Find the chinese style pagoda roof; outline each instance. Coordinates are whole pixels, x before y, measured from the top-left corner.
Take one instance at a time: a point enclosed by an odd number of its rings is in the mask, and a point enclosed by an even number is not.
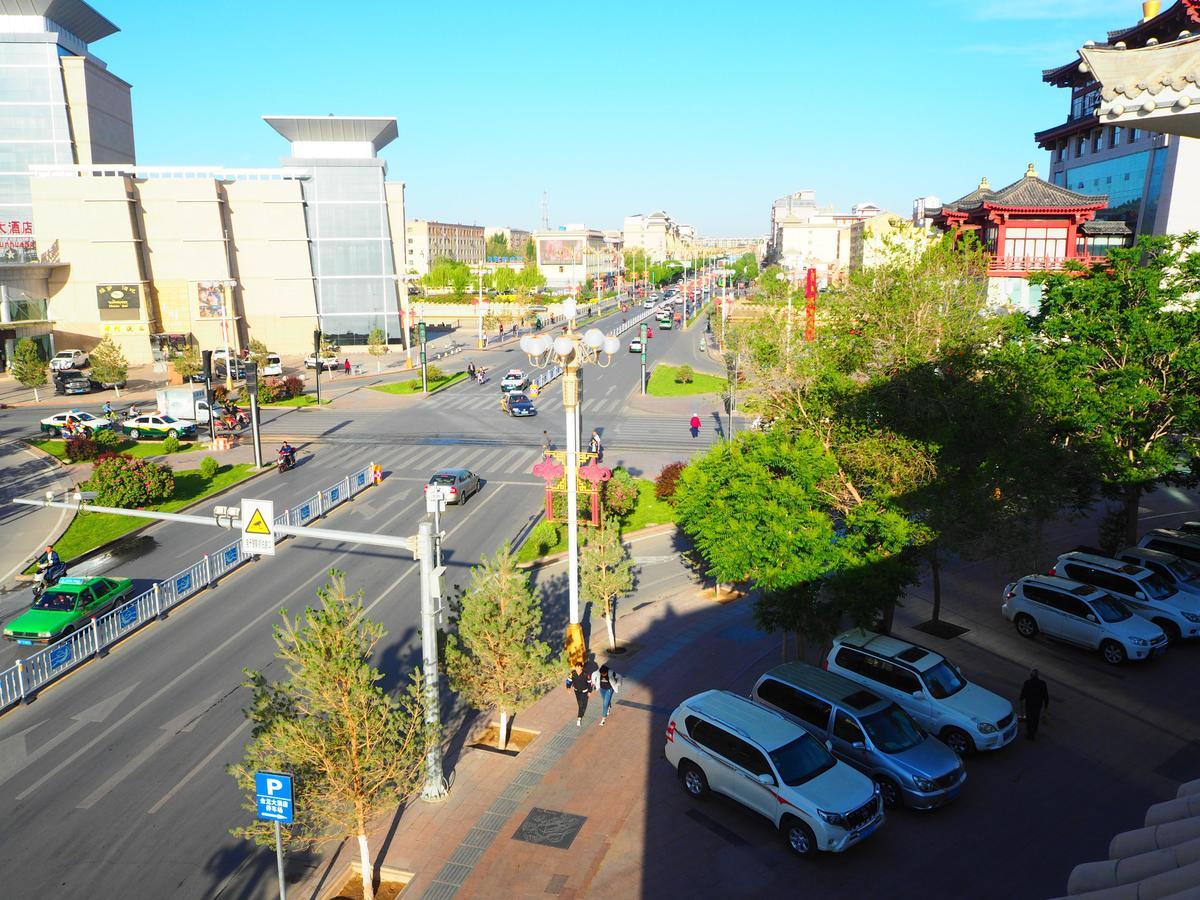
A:
[[[1092,219],[1081,224],[1080,229],[1086,235],[1127,235],[1132,233],[1126,222],[1118,220],[1104,220]]]
[[[1200,33],[1168,42],[1131,49],[1086,48],[1082,50],[1087,66],[1101,86],[1101,104],[1097,111],[1099,121],[1200,138],[1200,115],[1195,111],[1200,104]]]
[[[942,207],[940,212],[955,212],[966,213],[981,209],[1066,210],[1095,210],[1104,208],[1107,204],[1107,195],[1091,195],[1078,193],[1046,181],[1037,176],[1031,163],[1026,173],[1021,179],[993,192],[984,179],[976,190]]]

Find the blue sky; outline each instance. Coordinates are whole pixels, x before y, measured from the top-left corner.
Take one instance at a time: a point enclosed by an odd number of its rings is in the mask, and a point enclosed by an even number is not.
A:
[[[907,214],[913,197],[934,193],[948,200],[971,190],[983,174],[997,187],[1019,177],[1032,160],[1045,175],[1048,157],[1033,144],[1032,132],[1066,120],[1067,92],[1041,84],[1040,69],[1066,62],[1081,43],[1139,19],[1138,0],[923,0],[909,3],[843,2],[641,3],[317,2],[90,0],[123,30],[91,47],[118,75],[132,82],[138,161],[150,165],[275,166],[288,145],[259,118],[264,114],[395,115],[401,137],[384,151],[390,178],[407,182],[408,217],[537,228],[543,189],[549,193],[551,222],[618,228],[624,215],[659,208],[713,236],[765,233],[772,199],[801,188],[814,188],[820,201],[842,208],[868,200]]]

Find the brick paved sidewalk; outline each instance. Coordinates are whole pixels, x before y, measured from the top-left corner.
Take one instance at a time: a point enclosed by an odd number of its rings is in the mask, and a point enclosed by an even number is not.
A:
[[[514,727],[538,731],[538,737],[515,758],[469,747],[446,758],[452,781],[449,797],[441,803],[415,802],[398,817],[381,824],[371,843],[383,866],[414,873],[406,893],[425,898],[637,896],[642,894],[646,783],[651,779],[674,778],[661,758],[664,722],[679,700],[696,691],[727,682],[737,672],[761,662],[763,669],[776,659],[779,639],[763,636],[751,626],[748,601],[721,606],[702,598],[694,582],[654,600],[638,595],[638,608],[617,619],[622,640],[636,648],[629,656],[606,657],[602,626],[592,632],[599,663],[608,661],[624,678],[606,726],[599,727],[600,697],[593,694],[582,728],[575,726],[575,698],[560,687],[515,718]],[[515,833],[535,807],[585,818],[567,849],[514,839]],[[357,850],[345,846],[294,892],[299,897],[324,897]],[[686,865],[686,848],[682,848],[676,863]]]

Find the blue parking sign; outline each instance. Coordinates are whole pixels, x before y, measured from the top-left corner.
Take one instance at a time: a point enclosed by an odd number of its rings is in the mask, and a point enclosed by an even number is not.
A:
[[[292,774],[265,772],[256,772],[255,777],[257,818],[288,824],[293,821],[292,793]]]

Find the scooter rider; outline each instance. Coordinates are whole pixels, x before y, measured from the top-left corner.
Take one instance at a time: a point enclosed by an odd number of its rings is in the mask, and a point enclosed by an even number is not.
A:
[[[278,458],[282,461],[285,468],[290,468],[295,466],[295,449],[285,440],[278,452]]]
[[[61,575],[62,561],[52,545],[47,545],[43,554],[39,556],[36,562],[37,567],[34,577],[35,587],[45,587],[44,582],[49,578],[56,581],[56,572]]]

